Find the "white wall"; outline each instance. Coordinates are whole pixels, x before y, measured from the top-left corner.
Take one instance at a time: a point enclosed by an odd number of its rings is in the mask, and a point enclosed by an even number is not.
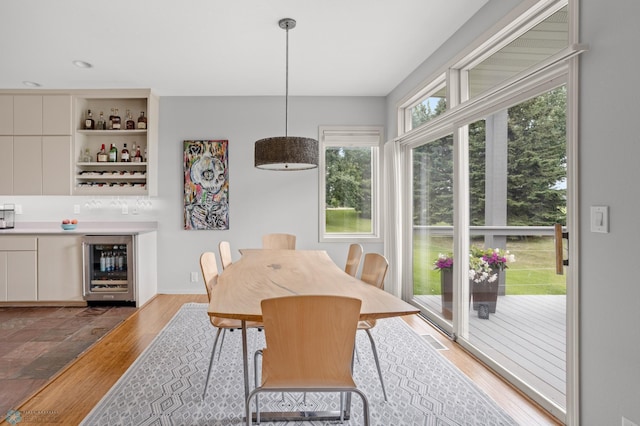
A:
[[[336,263],[342,265],[346,258],[348,243],[318,243],[318,170],[291,172],[277,172],[254,169],[254,142],[260,138],[284,135],[284,97],[164,97],[160,100],[159,157],[159,202],[165,207],[158,213],[159,227],[158,242],[159,292],[171,293],[204,292],[203,282],[193,283],[189,282],[190,272],[199,270],[198,258],[201,252],[208,250],[217,251],[217,243],[223,239],[231,242],[234,260],[239,259],[238,248],[260,247],[263,233],[282,232],[296,234],[298,249],[326,249]],[[182,159],[183,141],[193,139],[229,139],[229,177],[230,229],[226,231],[183,230],[183,166]],[[333,97],[289,98],[289,135],[318,138],[318,125],[383,125],[385,106],[383,97]],[[383,244],[366,244],[364,250],[382,252]]]
[[[636,22],[640,14],[640,1],[622,0],[614,4],[597,0],[581,0],[580,41],[589,45],[590,50],[581,56],[579,169],[580,261],[580,424],[585,426],[620,425],[622,415],[640,426],[640,285],[637,268],[640,243],[640,227],[638,223],[640,200],[637,189],[640,178],[640,137],[637,129],[640,101],[638,83],[640,27]],[[396,136],[396,109],[398,101],[421,82],[430,77],[458,52],[492,26],[520,2],[508,0],[492,0],[440,49],[395,89],[387,98],[387,127],[389,136]],[[593,205],[605,205],[610,207],[610,234],[591,234],[589,227],[589,207]]]
[[[581,256],[580,280],[581,300],[581,368],[582,419],[584,425],[620,425],[622,414],[640,426],[640,281],[638,271],[638,251],[640,247],[640,227],[638,220],[640,201],[637,187],[640,180],[640,138],[637,124],[640,111],[640,92],[638,85],[640,27],[637,21],[640,16],[640,2],[633,0],[620,0],[613,4],[596,0],[581,0],[581,41],[589,45],[589,51],[581,57],[580,142],[580,166]],[[593,205],[609,205],[610,234],[598,234],[589,232],[589,208]]]

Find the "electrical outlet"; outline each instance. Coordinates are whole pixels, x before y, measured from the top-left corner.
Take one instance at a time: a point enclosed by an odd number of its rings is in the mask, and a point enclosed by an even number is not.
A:
[[[74,214],[80,214],[80,206],[79,204],[75,204],[73,207],[73,210]]]
[[[190,275],[190,279],[192,283],[194,283],[198,282],[198,276],[197,272],[191,272]]]

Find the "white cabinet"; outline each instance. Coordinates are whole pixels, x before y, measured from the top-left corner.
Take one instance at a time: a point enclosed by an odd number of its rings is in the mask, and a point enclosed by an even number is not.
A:
[[[40,236],[38,240],[38,260],[37,264],[38,274],[38,301],[82,301],[82,236]]]
[[[0,95],[0,195],[71,195],[71,163],[72,145],[71,114],[72,108],[71,95],[58,94],[46,95]]]
[[[157,157],[158,99],[148,90],[123,90],[114,91],[89,92],[75,97],[74,130],[74,153],[75,165],[73,194],[78,195],[157,195],[156,161]],[[109,117],[116,108],[121,119],[121,129],[110,129],[107,123],[107,129],[85,129],[85,121],[88,109],[92,111],[93,119],[97,122],[102,112],[105,122],[109,123]],[[97,154],[103,144],[107,152],[112,144],[118,149],[117,162],[97,162]],[[135,153],[134,147],[139,147],[143,158],[141,162],[121,162],[121,153],[125,143],[132,158]],[[126,115],[127,110],[131,112],[136,129],[126,129]],[[137,120],[142,112],[146,118],[146,129],[137,128]]]
[[[13,136],[0,136],[0,194],[4,194],[8,195],[13,194]]]
[[[19,236],[14,237],[6,237],[0,238],[0,301],[10,302],[37,301],[37,240],[35,237]]]
[[[13,135],[13,96],[9,95],[0,95],[0,135]]]

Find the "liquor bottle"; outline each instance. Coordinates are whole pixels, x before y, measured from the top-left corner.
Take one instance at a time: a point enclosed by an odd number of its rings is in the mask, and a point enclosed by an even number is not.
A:
[[[133,120],[131,113],[129,109],[127,109],[126,112],[126,119],[125,128],[128,130],[132,130],[136,128],[135,122]]]
[[[99,130],[106,130],[106,125],[103,112],[101,110],[98,120],[96,124],[96,129]]]
[[[100,261],[100,270],[101,272],[105,272],[107,271],[107,267],[106,263],[107,263],[104,250],[101,252]]]
[[[137,146],[136,149],[134,160],[134,162],[143,162],[143,159],[141,153],[140,146]]]
[[[147,129],[147,119],[145,116],[145,114],[143,110],[142,112],[141,110],[140,115],[137,120],[137,128],[140,129]]]
[[[100,151],[97,154],[97,162],[107,162],[108,160],[108,155],[105,150],[105,144],[102,144]]]
[[[91,162],[92,157],[89,149],[87,148],[85,148],[84,153],[81,159],[81,161],[86,163]]]
[[[87,115],[85,121],[85,126],[84,124],[85,129],[90,130],[94,130],[95,128],[95,122],[93,118],[91,110],[89,110],[91,109],[87,110]]]
[[[114,117],[113,115],[112,122],[112,129],[115,130],[119,130],[122,128],[121,123],[121,117],[119,116],[119,112],[118,108],[115,108]]]
[[[113,120],[115,116],[115,109],[113,108],[111,108],[111,113],[109,117],[108,125],[108,129],[111,130],[113,129]]]
[[[117,147],[113,144],[111,144],[111,147],[109,153],[109,162],[117,162],[117,156],[118,152]]]
[[[123,148],[121,152],[121,161],[124,162],[130,162],[130,156],[129,152],[127,148],[127,144],[125,143],[124,142]]]

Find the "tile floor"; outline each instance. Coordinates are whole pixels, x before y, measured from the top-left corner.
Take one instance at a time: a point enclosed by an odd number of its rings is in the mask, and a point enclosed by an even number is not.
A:
[[[135,312],[138,308],[125,306],[101,306],[97,307],[0,307],[0,417],[10,409],[14,408],[42,386],[59,371],[77,357],[114,327]]]

